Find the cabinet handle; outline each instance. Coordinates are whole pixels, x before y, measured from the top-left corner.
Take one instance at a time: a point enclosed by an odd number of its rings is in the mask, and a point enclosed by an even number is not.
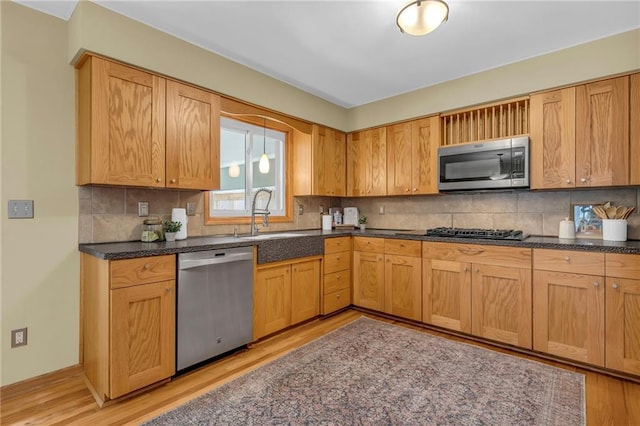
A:
[[[612,286],[613,289],[617,289],[620,287],[618,285],[614,283]]]
[[[463,269],[464,272],[467,272],[468,271],[468,267],[465,266]]]
[[[167,288],[166,289],[167,294],[168,293],[172,291],[172,289],[173,288],[169,287]]]
[[[171,182],[172,183],[176,183],[176,179],[171,179],[170,183]]]
[[[486,250],[480,249],[459,249],[460,252],[464,254],[470,255],[474,255],[483,253]]]
[[[476,273],[480,272],[479,268],[476,268],[475,271]]]
[[[570,257],[569,256],[565,256],[564,260],[567,262],[570,262]]]
[[[567,184],[571,184],[573,182],[569,179],[567,179],[566,182]]]
[[[160,183],[161,182],[161,178],[156,178],[156,182]]]
[[[582,183],[586,183],[587,182],[587,178],[583,178],[585,177],[581,178],[580,180]]]
[[[417,190],[417,188],[413,188],[413,192],[416,192]]]
[[[336,295],[337,299],[341,298],[340,297],[340,295],[338,292]]]
[[[336,260],[340,260],[341,257],[340,256],[336,256]]]
[[[150,264],[146,263],[145,263],[143,267],[144,267],[145,270],[149,270],[151,268]]]
[[[598,283],[597,281],[593,283],[594,287],[599,287],[599,281]]]
[[[407,188],[406,187],[405,192],[409,192],[410,190],[411,189]]]
[[[337,280],[340,280],[341,278],[340,274],[339,276],[338,274],[336,277]]]

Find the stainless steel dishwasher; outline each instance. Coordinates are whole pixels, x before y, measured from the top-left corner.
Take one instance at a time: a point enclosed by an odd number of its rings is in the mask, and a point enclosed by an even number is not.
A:
[[[178,254],[177,328],[176,333],[177,355],[176,366],[179,371],[198,363],[245,345],[252,340],[253,280],[253,246]]]

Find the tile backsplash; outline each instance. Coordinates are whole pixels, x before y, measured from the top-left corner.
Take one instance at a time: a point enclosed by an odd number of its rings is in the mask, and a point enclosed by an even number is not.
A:
[[[640,211],[640,188],[629,188],[585,189],[566,191],[525,191],[448,194],[424,196],[355,198],[295,197],[293,222],[283,223],[270,223],[268,231],[315,229],[321,228],[320,205],[326,210],[333,206],[357,206],[362,214],[368,215],[368,228],[395,229],[423,229],[441,226],[519,229],[531,235],[557,236],[560,220],[569,216],[571,204],[599,204],[609,200],[615,205],[635,206]],[[87,186],[78,188],[80,210],[79,229],[79,243],[85,243],[139,240],[144,217],[138,217],[138,201],[149,201],[150,216],[158,216],[164,220],[170,219],[172,207],[186,207],[186,202],[197,202],[196,215],[188,218],[187,230],[188,236],[222,235],[232,234],[236,225],[240,233],[249,233],[249,224],[204,225],[204,193],[197,191],[187,191]],[[636,212],[629,218],[628,238],[640,240],[640,214]],[[297,214],[299,205],[303,206],[303,215]],[[382,206],[385,214],[379,214]]]

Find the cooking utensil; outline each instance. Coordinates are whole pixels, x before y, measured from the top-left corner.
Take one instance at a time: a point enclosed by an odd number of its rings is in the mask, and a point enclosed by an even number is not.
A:
[[[592,210],[599,218],[604,219],[608,219],[607,214],[602,206],[594,206]]]
[[[622,219],[625,213],[628,208],[623,206],[618,206],[616,209],[615,219]]]
[[[608,206],[610,207],[605,208],[607,218],[610,219],[614,219],[616,214],[617,209],[613,206]]]
[[[635,207],[630,207],[629,209],[628,207],[624,214],[623,219],[627,219],[635,210]]]

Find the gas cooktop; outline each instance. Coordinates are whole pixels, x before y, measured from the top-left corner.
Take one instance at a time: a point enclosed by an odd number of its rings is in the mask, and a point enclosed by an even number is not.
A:
[[[470,229],[462,228],[440,227],[438,228],[427,229],[425,235],[428,236],[440,237],[463,238],[485,239],[498,240],[514,240],[521,241],[529,237],[520,230],[494,229],[482,229],[472,228]]]

